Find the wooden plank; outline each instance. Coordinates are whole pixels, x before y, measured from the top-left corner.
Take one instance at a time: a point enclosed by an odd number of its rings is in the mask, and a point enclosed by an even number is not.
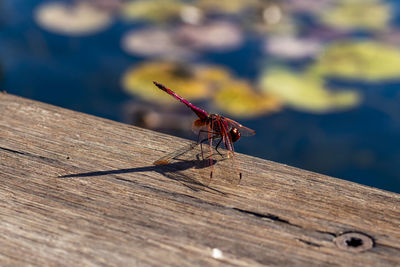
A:
[[[132,265],[170,265],[181,266],[204,265],[322,265],[389,266],[400,265],[400,195],[245,155],[236,155],[244,176],[238,186],[233,186],[219,178],[213,178],[208,187],[198,184],[197,179],[204,170],[195,168],[188,162],[175,163],[170,166],[153,166],[152,162],[169,152],[187,144],[185,140],[6,94],[0,94],[0,265],[96,265],[109,266]],[[223,162],[215,164],[215,172],[222,171]],[[344,236],[348,232],[358,232]]]

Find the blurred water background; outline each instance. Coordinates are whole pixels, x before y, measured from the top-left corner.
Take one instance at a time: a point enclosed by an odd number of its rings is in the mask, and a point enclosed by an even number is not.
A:
[[[130,1],[116,0],[94,0],[76,1],[0,0],[0,90],[75,110],[172,134],[195,139],[190,129],[195,115],[183,105],[153,86],[151,80],[157,80],[211,113],[218,113],[238,121],[258,133],[253,137],[243,138],[234,145],[237,151],[383,189],[400,193],[400,35],[399,2],[378,0],[297,0],[275,1],[247,0],[197,0],[189,1],[167,0]]]

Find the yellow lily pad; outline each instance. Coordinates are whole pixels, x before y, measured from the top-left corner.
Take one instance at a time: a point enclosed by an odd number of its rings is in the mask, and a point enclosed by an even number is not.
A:
[[[121,10],[122,15],[125,19],[130,20],[135,20],[142,19],[157,22],[162,22],[167,21],[171,19],[178,18],[180,15],[181,10],[184,5],[182,2],[175,0],[154,0],[150,1],[146,0],[142,0],[138,1],[129,1],[122,5]]]
[[[400,79],[400,49],[396,48],[392,46],[371,41],[364,41],[362,42],[345,42],[333,44],[327,47],[324,53],[322,53],[314,65],[310,67],[310,74],[317,75],[317,76],[322,75],[355,79],[363,79],[372,81],[376,81],[390,79]]]
[[[176,104],[180,102],[172,100],[171,96],[153,86],[153,81],[160,82],[183,97],[188,100],[199,100],[211,97],[212,90],[216,84],[223,81],[229,77],[229,72],[222,68],[213,66],[196,66],[182,65],[165,62],[149,62],[129,69],[124,75],[122,79],[123,88],[128,92],[150,101],[155,101],[170,104]]]
[[[383,1],[375,0],[340,0],[336,6],[331,9],[326,9],[320,13],[320,20],[324,23],[333,27],[348,30],[355,29],[378,30],[386,29],[391,18],[391,6],[388,4],[384,4]]]
[[[215,11],[226,13],[229,14],[235,14],[249,7],[257,5],[258,1],[259,0],[217,0],[219,1],[211,0],[200,0],[195,4],[206,11],[216,12]]]
[[[225,113],[237,117],[252,117],[277,111],[281,108],[282,104],[280,99],[270,94],[264,94],[254,91],[249,83],[244,81],[236,81],[232,80],[232,81],[225,83],[216,94],[214,100],[217,107]]]
[[[220,67],[211,67],[207,66],[205,67],[200,67],[197,72],[197,77],[200,79],[213,84],[220,84],[229,81],[231,78],[231,74],[227,69]]]
[[[297,74],[284,70],[275,69],[264,74],[260,82],[263,91],[274,95],[281,99],[287,105],[299,110],[317,113],[321,113],[338,110],[351,108],[355,106],[359,103],[361,98],[358,92],[353,90],[329,91],[324,86],[324,81],[319,77]]]

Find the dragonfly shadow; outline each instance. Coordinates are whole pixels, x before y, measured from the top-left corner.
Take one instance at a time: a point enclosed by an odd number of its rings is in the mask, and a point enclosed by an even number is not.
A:
[[[182,160],[168,164],[147,166],[143,167],[119,169],[102,171],[97,171],[80,173],[58,176],[58,178],[75,178],[90,177],[110,175],[115,175],[128,173],[145,172],[154,171],[161,174],[166,178],[181,182],[184,185],[194,191],[206,190],[207,189],[221,193],[223,193],[218,190],[210,188],[207,183],[202,182],[198,180],[187,175],[184,171],[191,169],[200,169],[209,167],[211,164],[210,160],[201,160],[198,159],[194,160]],[[119,180],[129,181],[130,180],[124,179]]]

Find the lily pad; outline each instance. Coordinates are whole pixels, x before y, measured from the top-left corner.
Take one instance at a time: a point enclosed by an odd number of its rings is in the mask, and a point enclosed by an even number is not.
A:
[[[333,27],[349,30],[355,29],[374,30],[381,30],[386,29],[391,18],[391,7],[390,5],[378,0],[341,0],[331,9],[324,9],[324,11],[320,13],[320,20],[324,23]]]
[[[125,19],[130,20],[145,20],[155,22],[164,22],[175,19],[179,18],[181,10],[184,5],[181,1],[173,0],[150,0],[152,1],[144,0],[138,1],[129,1],[122,5],[121,10],[122,15]]]
[[[35,11],[34,17],[36,22],[42,27],[47,30],[53,32],[68,35],[84,35],[96,33],[104,29],[111,24],[112,18],[109,13],[94,6],[87,2],[82,1],[75,4],[68,4],[60,2],[48,2],[39,6]]]
[[[260,2],[257,8],[252,10],[252,14],[247,16],[243,16],[243,21],[246,27],[248,27],[255,31],[260,33],[279,34],[287,35],[292,34],[296,34],[298,31],[298,26],[294,20],[293,16],[288,16],[285,12],[284,8],[282,4],[265,2]]]
[[[124,51],[130,54],[154,57],[168,58],[173,59],[178,59],[186,58],[194,56],[193,52],[184,46],[179,44],[173,37],[173,33],[169,31],[156,28],[148,28],[150,29],[134,30],[126,33],[122,38],[121,45]]]
[[[359,79],[373,81],[377,81],[400,78],[400,49],[393,46],[388,45],[372,41],[363,41],[361,42],[344,42],[332,44],[326,48],[325,52],[321,54],[319,58],[314,65],[310,67],[310,74],[318,76],[322,75],[350,79]]]
[[[228,72],[225,68],[217,67],[203,67],[202,69],[201,67],[197,73],[197,77],[198,75],[199,79],[204,80],[210,83],[216,84],[220,84],[228,81],[231,79],[231,75],[229,71]]]
[[[234,49],[238,47],[242,44],[243,40],[243,35],[238,26],[230,22],[224,21],[216,21],[211,23],[203,25],[187,25],[181,26],[178,30],[175,38],[183,45],[199,50],[221,50],[225,51],[229,49]]]
[[[256,5],[260,1],[256,0],[217,0],[219,1],[211,0],[198,0],[196,4],[196,5],[207,12],[215,13],[216,12],[224,13],[229,14],[236,14],[248,8]]]
[[[267,39],[265,45],[265,51],[270,54],[283,58],[292,59],[299,59],[309,57],[313,57],[317,55],[322,49],[322,43],[314,39],[304,39],[296,38],[292,36],[283,36],[279,35],[277,36],[272,36]]]
[[[214,101],[217,107],[225,113],[237,117],[252,117],[277,111],[281,108],[282,104],[281,100],[277,97],[271,94],[265,94],[254,91],[249,83],[244,81],[233,80],[224,84],[214,97]]]
[[[275,69],[267,72],[263,76],[260,83],[263,91],[274,95],[282,100],[287,105],[293,108],[304,111],[316,113],[321,113],[345,109],[349,109],[355,106],[359,103],[361,98],[358,92],[353,90],[348,90],[332,91],[325,88],[323,79],[312,76],[293,73],[286,70]]]
[[[212,66],[200,66],[184,65],[165,62],[149,62],[129,69],[124,75],[122,80],[122,84],[126,91],[147,100],[160,102],[168,104],[178,104],[178,101],[172,101],[172,97],[153,86],[153,81],[155,80],[170,88],[183,97],[188,100],[197,100],[209,98],[216,84],[225,80],[228,73],[223,68]]]

